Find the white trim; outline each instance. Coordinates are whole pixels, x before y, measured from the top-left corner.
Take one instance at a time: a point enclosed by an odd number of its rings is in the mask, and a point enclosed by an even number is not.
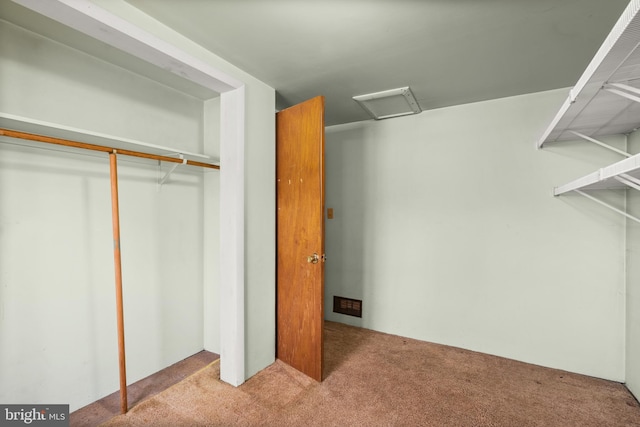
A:
[[[244,283],[244,138],[245,88],[241,87],[233,91],[222,93],[221,98],[221,140],[225,143],[221,145],[220,208],[220,234],[221,238],[220,257],[220,326],[221,348],[220,379],[236,387],[245,381],[244,350],[244,287],[239,285]]]
[[[44,15],[94,38],[168,71],[216,92],[221,93],[240,87],[243,83],[206,63],[190,55],[178,48],[158,38],[129,22],[115,15],[87,0],[13,0],[14,2]]]
[[[220,222],[221,256],[220,270],[221,288],[221,378],[236,387],[245,381],[244,338],[244,161],[245,96],[244,83],[196,58],[87,0],[12,0],[21,5],[148,62],[221,94],[221,155]]]

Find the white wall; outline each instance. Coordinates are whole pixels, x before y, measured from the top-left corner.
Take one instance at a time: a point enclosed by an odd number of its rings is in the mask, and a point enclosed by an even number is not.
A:
[[[619,381],[624,381],[624,218],[578,196],[551,197],[552,188],[620,159],[602,148],[579,142],[562,143],[537,151],[535,142],[567,94],[565,89],[422,112],[418,115],[376,122],[370,121],[327,128],[326,154],[327,208],[334,208],[335,219],[326,221],[326,318],[394,334],[461,347],[523,361]],[[332,313],[333,295],[363,299],[363,319]],[[610,202],[624,207],[624,194],[608,194]],[[623,137],[611,139],[611,144],[625,144]]]
[[[0,147],[0,401],[11,403],[70,403],[72,411],[118,389],[117,343],[108,156],[102,154],[26,146],[6,137]],[[129,384],[203,349],[203,225],[206,212],[203,206],[208,197],[203,190],[203,171],[179,169],[161,189],[157,183],[169,166],[158,167],[156,162],[119,156],[119,178],[123,277],[128,378]],[[0,20],[0,111],[192,151],[203,151],[203,127],[202,102]]]
[[[636,397],[640,399],[640,261],[640,224],[632,220],[627,220],[627,255],[626,314],[626,385]],[[628,212],[640,218],[640,194],[635,190],[629,189],[627,199],[627,206]],[[628,137],[628,149],[630,153],[640,153],[640,132],[635,132]]]

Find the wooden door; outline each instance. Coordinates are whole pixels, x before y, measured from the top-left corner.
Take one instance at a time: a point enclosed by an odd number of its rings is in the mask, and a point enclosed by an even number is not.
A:
[[[277,358],[318,381],[322,381],[323,369],[324,281],[324,97],[317,97],[277,113],[276,155],[277,203]]]

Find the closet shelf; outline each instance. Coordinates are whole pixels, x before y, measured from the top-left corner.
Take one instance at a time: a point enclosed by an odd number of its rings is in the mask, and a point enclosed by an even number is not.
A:
[[[627,134],[640,129],[640,0],[631,0],[627,7],[584,72],[551,122],[537,142],[538,148],[560,141],[581,139],[598,145],[623,155],[627,158],[563,185],[554,188],[553,195],[557,196],[570,192],[575,192],[630,219],[640,223],[640,219],[589,194],[588,190],[604,190],[633,188],[640,191],[640,154],[632,155],[603,143],[598,136]]]
[[[618,162],[561,186],[554,188],[554,196],[558,196],[572,191],[581,190],[590,190],[623,189],[630,187],[640,189],[640,153],[631,157]]]
[[[6,113],[0,112],[0,128],[4,128],[34,134],[45,135],[50,137],[71,140],[82,141],[91,144],[111,147],[115,149],[139,151],[142,150],[146,153],[156,155],[171,157],[177,157],[197,161],[203,161],[209,163],[219,163],[218,159],[199,153],[195,153],[178,149],[110,135],[94,132],[87,130],[76,128]]]
[[[632,0],[623,13],[585,71],[571,91],[558,112],[537,143],[538,148],[558,141],[578,139],[574,131],[592,138],[606,135],[627,134],[640,128],[640,0]]]

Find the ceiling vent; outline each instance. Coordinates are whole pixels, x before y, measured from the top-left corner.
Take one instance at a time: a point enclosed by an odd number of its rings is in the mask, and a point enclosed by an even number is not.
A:
[[[361,105],[374,119],[378,120],[395,117],[420,113],[422,111],[411,91],[409,87],[404,87],[368,94],[356,96],[352,98]]]

